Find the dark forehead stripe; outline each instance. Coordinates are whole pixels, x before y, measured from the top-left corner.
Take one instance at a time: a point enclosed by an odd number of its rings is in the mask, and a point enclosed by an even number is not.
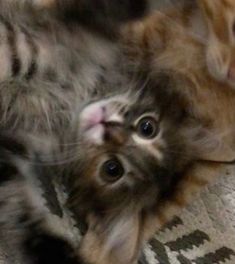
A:
[[[161,161],[157,160],[153,155],[141,148],[136,147],[131,149],[126,149],[125,154],[124,154],[129,163],[135,168],[136,172],[141,174],[144,180],[148,182],[157,186],[158,188],[160,201],[162,202],[171,198],[174,194],[177,189],[178,184],[182,181],[183,173],[179,167],[178,163],[181,158],[171,154],[162,152],[163,158]]]
[[[37,62],[38,56],[38,50],[37,46],[34,41],[33,39],[27,31],[26,29],[22,28],[21,29],[25,36],[26,40],[27,43],[30,50],[31,58],[31,62],[29,66],[28,70],[25,75],[25,79],[28,81],[31,80],[36,73],[38,68]]]
[[[21,63],[19,58],[18,56],[16,44],[16,33],[11,23],[10,23],[1,16],[0,19],[0,23],[2,23],[5,27],[7,31],[7,37],[9,46],[11,50],[11,59],[12,67],[11,65],[12,71],[12,75],[13,77],[17,77],[19,75],[21,67]]]
[[[165,190],[166,186],[168,183],[172,175],[172,171],[169,163],[169,167],[156,159],[151,155],[142,149],[136,148],[135,149],[127,151],[125,155],[127,159],[134,168],[139,172],[144,175],[145,179],[145,180],[150,181],[157,184],[160,189]]]

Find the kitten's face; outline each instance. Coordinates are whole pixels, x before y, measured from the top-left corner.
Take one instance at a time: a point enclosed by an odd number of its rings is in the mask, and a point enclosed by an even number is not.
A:
[[[208,68],[213,77],[222,82],[226,82],[230,85],[235,88],[235,0],[200,0],[201,6],[203,10],[207,20],[209,28],[209,37],[207,51],[207,62]]]
[[[172,179],[174,173],[180,170],[185,160],[184,144],[184,140],[181,134],[180,123],[182,116],[177,104],[175,96],[164,97],[165,90],[162,94],[157,94],[146,91],[140,95],[125,94],[121,96],[116,96],[87,105],[80,114],[80,122],[81,156],[77,175],[79,183],[76,185],[82,186],[96,199],[109,204],[116,203],[122,204],[135,199],[141,206],[148,204],[150,206],[168,187]]]

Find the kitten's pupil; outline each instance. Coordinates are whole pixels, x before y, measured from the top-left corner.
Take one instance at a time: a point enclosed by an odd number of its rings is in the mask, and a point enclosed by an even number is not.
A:
[[[117,159],[113,158],[114,159],[107,160],[102,166],[102,174],[105,180],[112,182],[116,181],[121,178],[124,174],[124,169],[122,165]]]
[[[156,121],[151,117],[143,117],[138,123],[137,127],[137,131],[138,135],[144,138],[151,139],[155,137],[157,135],[158,131],[158,127]]]

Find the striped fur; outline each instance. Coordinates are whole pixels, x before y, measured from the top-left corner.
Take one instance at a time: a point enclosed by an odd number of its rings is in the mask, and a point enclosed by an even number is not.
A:
[[[172,215],[171,205],[178,195],[178,188],[183,189],[186,197],[187,190],[191,190],[202,179],[187,179],[192,188],[184,188],[181,181],[184,174],[198,158],[200,154],[197,149],[198,139],[203,130],[184,114],[185,110],[184,98],[174,90],[177,86],[182,87],[187,84],[178,76],[171,73],[166,74],[160,73],[154,82],[148,82],[140,89],[140,85],[126,93],[90,103],[81,111],[79,121],[79,129],[77,133],[79,140],[76,153],[77,159],[72,163],[71,170],[67,169],[69,194],[68,205],[77,216],[85,218],[88,228],[81,243],[80,253],[84,259],[91,263],[104,264],[109,263],[120,264],[124,263],[129,264],[136,263],[139,256],[139,252],[144,242],[156,228],[156,224],[163,225]],[[138,122],[143,117],[156,117],[158,128],[158,133],[154,138],[150,139],[141,138],[137,132]],[[110,159],[118,160],[124,171],[120,178],[110,182],[103,170],[103,164]],[[180,196],[175,204],[179,207],[185,204],[184,200],[180,201]],[[152,215],[157,211],[158,220]]]
[[[33,1],[0,0],[0,36],[1,40],[0,47],[1,62],[0,85],[0,107],[1,111],[0,120],[1,127],[12,130],[21,130],[32,133],[35,137],[39,136],[57,136],[71,121],[78,106],[90,100],[92,96],[103,93],[103,82],[107,77],[107,68],[114,72],[118,51],[116,38],[120,25],[128,20],[135,19],[145,13],[145,0],[138,1],[138,7],[134,1],[125,1],[125,5],[120,1],[85,1]],[[103,13],[96,12],[97,5]],[[73,19],[68,13],[73,10]],[[91,15],[94,24],[89,23]],[[115,84],[111,85],[116,93]],[[112,16],[115,11],[116,17]]]
[[[15,1],[1,0],[0,5],[0,52],[1,56],[0,91],[0,124],[2,129],[9,130],[13,133],[20,132],[29,145],[35,144],[41,151],[43,158],[49,163],[55,162],[51,157],[51,151],[48,157],[48,144],[58,147],[57,138],[63,137],[71,139],[71,135],[66,132],[72,121],[77,122],[77,108],[81,108],[93,98],[97,99],[112,93],[116,94],[124,91],[133,84],[121,73],[117,64],[119,57],[118,43],[115,38],[120,24],[125,21],[139,17],[144,11],[144,1],[137,1],[141,5],[133,11],[132,7],[136,6],[136,1],[112,1],[100,1],[99,6],[106,14],[110,14],[106,20],[98,13],[96,18],[93,4],[99,1],[82,1],[81,11],[77,1]],[[45,255],[37,255],[44,253],[45,245],[52,246],[52,258],[58,257],[55,251],[61,252],[61,258],[53,259],[59,263],[64,257],[68,263],[80,263],[77,257],[73,255],[72,247],[63,240],[45,232],[39,226],[28,235],[28,239],[25,243],[27,254],[32,257],[32,263],[45,263]],[[22,182],[22,189],[13,183],[13,189],[17,191],[16,196],[20,196],[21,191],[22,206],[29,204],[37,211],[30,221],[37,222],[43,220],[43,215],[37,205],[31,203],[25,186]],[[91,8],[88,16],[94,15],[94,25],[89,24],[86,15],[87,8]],[[24,208],[20,208],[14,203],[11,213],[13,215],[19,211],[24,211]],[[4,185],[1,195],[8,199],[8,187]],[[69,15],[72,9],[74,18],[71,20]],[[62,248],[68,253],[67,258],[63,254]],[[59,163],[66,162],[59,156]],[[22,246],[21,238],[17,243]],[[12,227],[18,229],[14,222]],[[114,11],[117,15],[112,19]],[[25,229],[19,231],[22,235]],[[21,263],[28,263],[23,259]],[[71,142],[76,146],[77,142]],[[6,210],[11,209],[6,206]],[[6,213],[6,223],[8,218]],[[74,5],[78,10],[73,8]]]

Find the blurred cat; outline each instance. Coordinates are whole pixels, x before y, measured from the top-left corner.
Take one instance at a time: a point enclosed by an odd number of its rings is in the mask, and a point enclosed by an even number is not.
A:
[[[183,98],[175,90],[177,86],[187,88],[187,82],[172,73],[160,73],[154,82],[148,82],[140,89],[133,88],[120,94],[93,102],[84,107],[79,116],[77,136],[79,140],[77,146],[77,156],[71,171],[67,172],[69,194],[68,205],[77,215],[85,217],[88,224],[88,229],[81,244],[80,253],[88,263],[136,263],[142,245],[145,240],[145,226],[157,207],[160,211],[162,206],[174,196],[176,191],[184,179],[184,173],[197,159],[200,155],[198,147],[203,129],[185,115],[186,106]],[[159,217],[163,216],[159,213]]]

